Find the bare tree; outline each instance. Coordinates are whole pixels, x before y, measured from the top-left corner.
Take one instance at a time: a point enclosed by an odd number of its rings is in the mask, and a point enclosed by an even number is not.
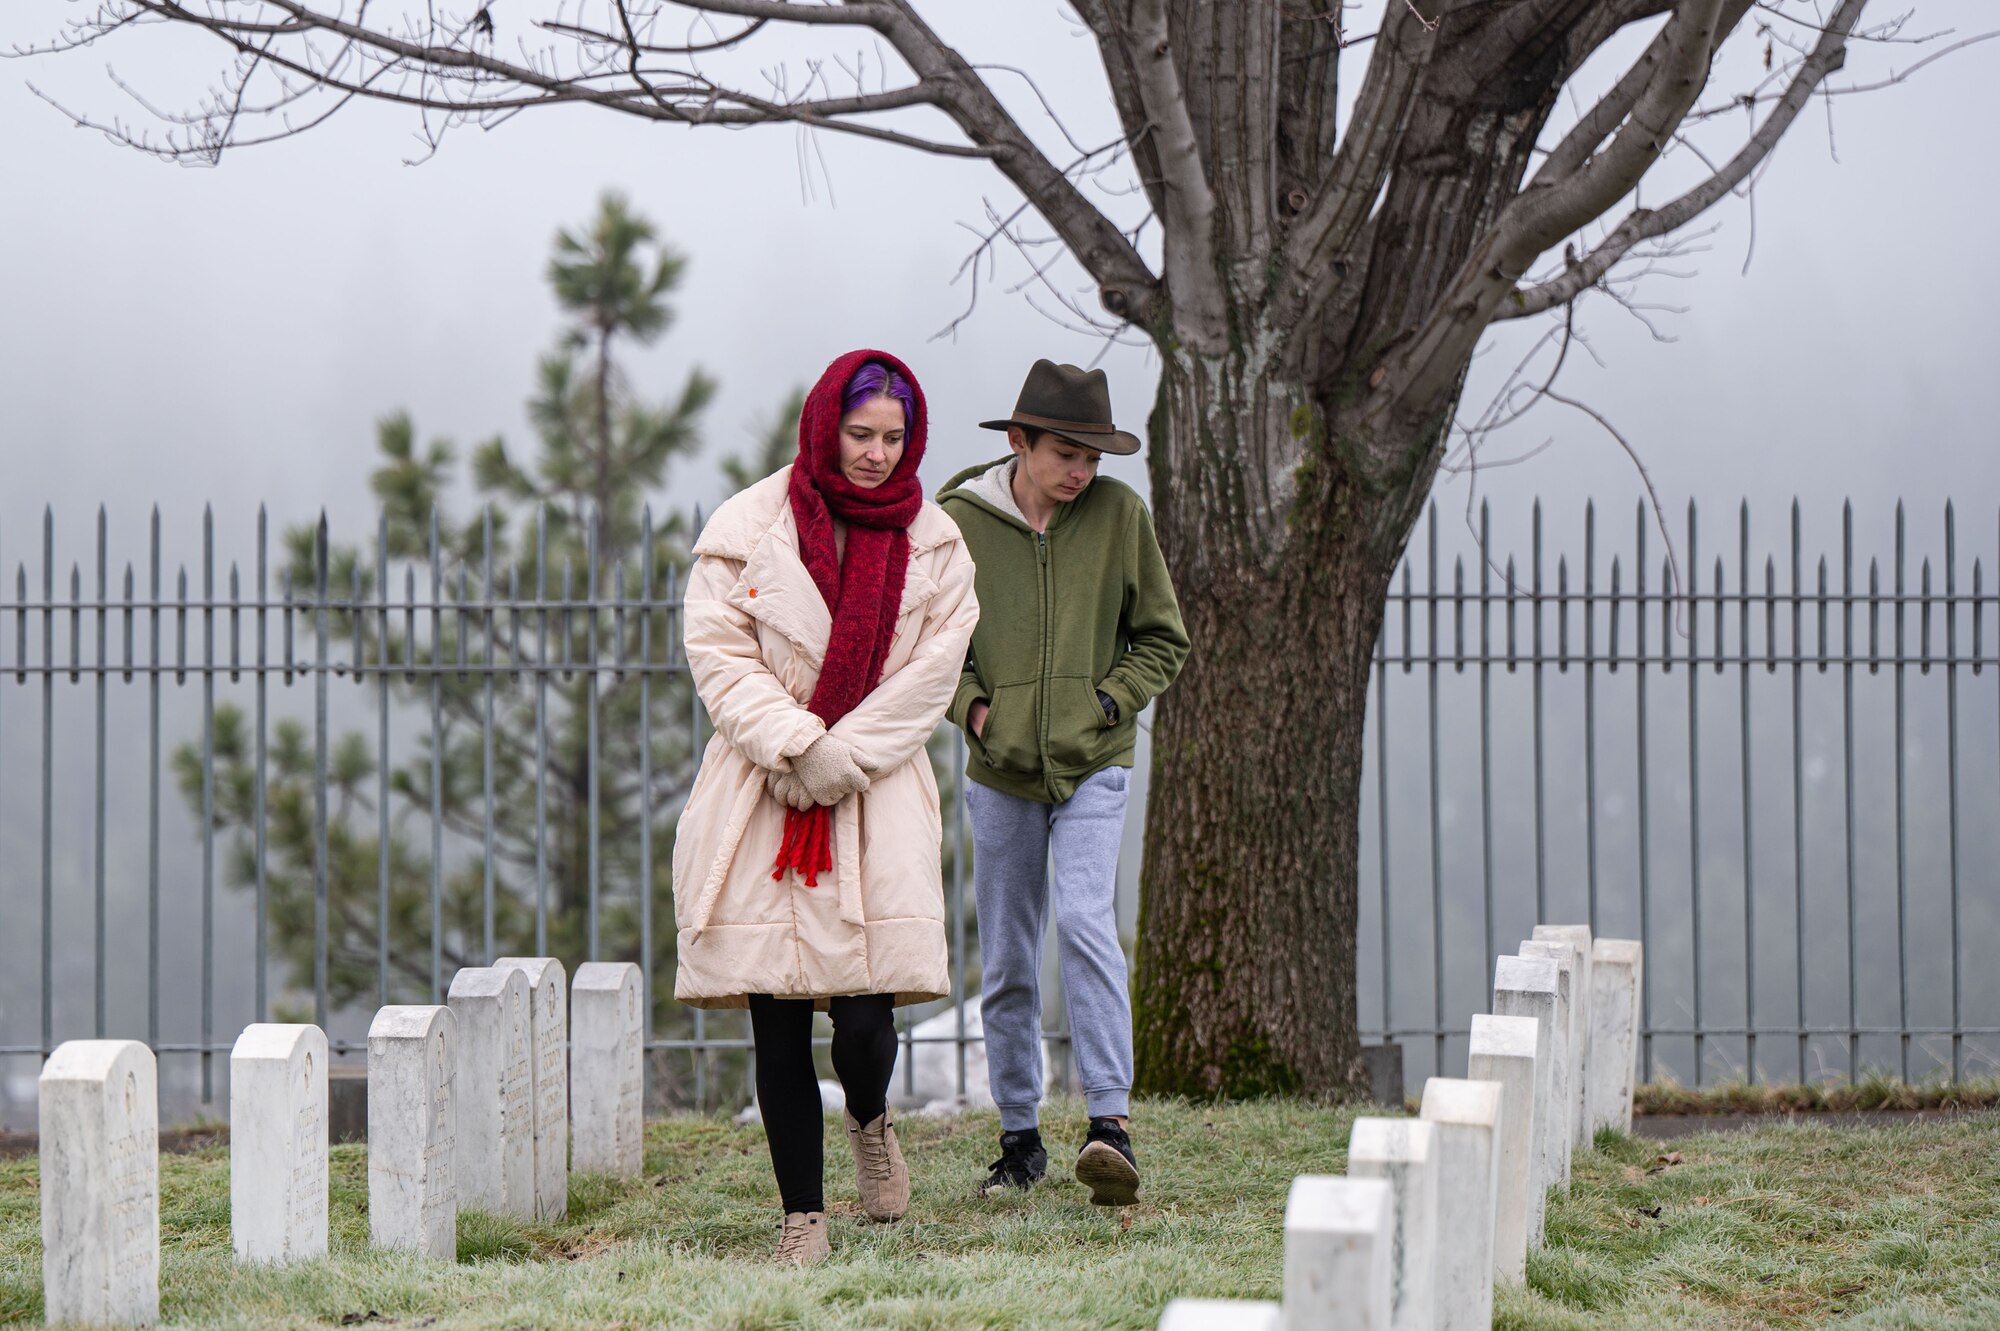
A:
[[[912,0],[465,0],[462,8],[381,0],[105,0],[61,42],[94,43],[155,22],[208,31],[233,59],[208,100],[145,131],[99,123],[122,140],[174,159],[213,160],[230,146],[290,135],[360,98],[409,106],[433,144],[454,126],[572,102],[657,122],[712,126],[795,124],[990,162],[1022,196],[1020,211],[994,214],[981,246],[1034,245],[1019,224],[1032,211],[1095,286],[1098,309],[1068,300],[1067,316],[1151,340],[1163,360],[1149,453],[1155,514],[1197,651],[1157,718],[1138,961],[1140,1079],[1147,1090],[1190,1093],[1335,1092],[1356,1080],[1355,940],[1360,799],[1367,686],[1388,580],[1448,447],[1467,366],[1495,321],[1553,315],[1588,293],[1618,294],[1622,262],[1646,262],[1694,219],[1748,183],[1860,38],[1897,39],[1900,25],[1858,30],[1868,0],[1386,0],[1374,32],[1350,32],[1342,0],[1073,0],[1082,29],[1097,44],[1123,132],[1112,144],[1045,149],[1004,106],[986,75],[935,33]],[[714,70],[784,29],[827,40],[802,73],[726,78]],[[1118,224],[1079,185],[1114,161],[1133,171],[1151,215],[1135,229]],[[1696,127],[1715,123],[1735,137],[1690,178],[1654,170]],[[1720,53],[1732,36],[1764,54],[1750,85],[1703,105]],[[897,62],[874,76],[833,56],[838,31],[872,33]],[[1336,125],[1341,78],[1361,78],[1347,125]],[[1584,66],[1600,51],[1631,61],[1601,76]]]

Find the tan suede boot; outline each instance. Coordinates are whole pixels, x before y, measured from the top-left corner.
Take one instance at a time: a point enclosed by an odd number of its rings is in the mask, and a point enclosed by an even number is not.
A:
[[[910,1180],[887,1109],[866,1126],[862,1125],[850,1114],[843,1111],[850,1146],[855,1158],[858,1189],[864,1210],[871,1219],[881,1222],[896,1221],[908,1211],[910,1200]]]
[[[830,1242],[825,1215],[821,1212],[796,1212],[785,1215],[781,1239],[775,1260],[803,1265],[812,1265],[826,1260],[830,1255]]]

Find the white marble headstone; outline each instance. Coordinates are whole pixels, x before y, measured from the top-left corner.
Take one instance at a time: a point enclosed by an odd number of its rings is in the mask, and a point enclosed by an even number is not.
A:
[[[1495,1014],[1535,1019],[1538,1034],[1535,1099],[1536,1119],[1534,1128],[1538,1162],[1538,1185],[1530,1201],[1527,1238],[1529,1249],[1541,1247],[1546,1190],[1561,1183],[1566,1149],[1560,1103],[1562,1027],[1557,1019],[1562,977],[1557,964],[1548,958],[1503,956],[1496,959],[1493,1010]]]
[[[1574,1096],[1576,1103],[1574,1126],[1576,1148],[1586,1150],[1592,1147],[1593,1132],[1588,1109],[1589,1061],[1593,986],[1593,941],[1589,925],[1557,925],[1537,924],[1531,934],[1532,940],[1570,942],[1577,950],[1578,974],[1573,983],[1573,1027],[1576,1034]]]
[[[1477,1014],[1471,1018],[1467,1079],[1501,1085],[1501,1128],[1498,1140],[1499,1159],[1494,1241],[1494,1268],[1497,1281],[1520,1285],[1524,1281],[1527,1244],[1533,1211],[1542,1201],[1535,1097],[1538,1077],[1539,1022],[1532,1017]]]
[[[459,1204],[495,1214],[530,1220],[535,1219],[532,1046],[527,976],[515,968],[461,968],[454,977],[447,997],[459,1034],[457,1126],[457,1156],[465,1165],[458,1178]]]
[[[1347,1157],[1348,1177],[1383,1180],[1389,1187],[1391,1199],[1389,1255],[1389,1325],[1397,1331],[1430,1331],[1432,1325],[1437,1197],[1437,1178],[1433,1162],[1434,1126],[1420,1119],[1361,1116],[1353,1121]]]
[[[514,967],[526,974],[530,987],[534,1076],[535,1191],[537,1219],[561,1219],[566,1215],[568,1176],[568,1117],[569,1113],[567,979],[564,967],[556,958],[501,957],[494,962],[496,968]]]
[[[1176,1298],[1168,1304],[1158,1325],[1158,1331],[1284,1331],[1280,1306],[1276,1302],[1235,1300]]]
[[[579,966],[571,990],[569,1073],[571,1104],[572,1167],[577,1171],[632,1177],[643,1173],[644,1087],[644,1000],[641,968],[631,963],[586,962]]]
[[[232,1236],[236,1259],[246,1262],[289,1263],[322,1256],[328,1248],[328,1051],[326,1035],[317,1025],[258,1023],[247,1026],[233,1047],[230,1060],[230,1179]]]
[[[44,1304],[47,1321],[103,1325],[147,1325],[158,1321],[159,1253],[157,1076],[155,1056],[145,1043],[129,1040],[76,1040],[57,1046],[39,1077],[39,1188],[42,1224]]]
[[[1420,1116],[1435,1128],[1433,1156],[1437,1173],[1438,1198],[1434,1324],[1438,1331],[1491,1331],[1494,1279],[1493,1247],[1498,1170],[1497,1138],[1504,1127],[1500,1085],[1490,1082],[1431,1077],[1426,1083]]]
[[[1581,1106],[1577,1077],[1579,1058],[1577,1047],[1583,1036],[1576,1022],[1575,1000],[1579,971],[1574,944],[1564,941],[1522,941],[1518,955],[1554,961],[1559,971],[1556,1026],[1550,1052],[1554,1068],[1551,1123],[1560,1149],[1558,1181],[1567,1187],[1576,1150]]]
[[[456,1258],[456,1077],[459,1039],[454,1016],[446,1006],[396,1005],[378,1010],[368,1036],[368,1156],[370,1244],[377,1247],[407,1249],[449,1260]]]
[[[1295,1177],[1286,1204],[1282,1307],[1284,1331],[1390,1331],[1390,1265],[1393,1234],[1391,1185],[1381,1179],[1306,1175]]]
[[[1630,1131],[1640,1031],[1643,945],[1637,940],[1599,939],[1593,946],[1590,1072],[1588,1082],[1591,1132],[1607,1126],[1629,1135]]]

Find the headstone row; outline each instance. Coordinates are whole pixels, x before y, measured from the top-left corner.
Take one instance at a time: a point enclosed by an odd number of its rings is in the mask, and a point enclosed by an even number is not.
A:
[[[1495,1284],[1524,1281],[1527,1254],[1543,1242],[1547,1190],[1567,1186],[1575,1152],[1589,1149],[1600,1127],[1630,1132],[1643,952],[1639,942],[1592,938],[1588,926],[1541,926],[1511,955],[1495,959],[1493,1010],[1471,1020],[1467,1078],[1429,1078],[1416,1118],[1360,1117],[1352,1123],[1346,1177],[1302,1176],[1295,1180],[1286,1212],[1283,1302],[1180,1299],[1167,1305],[1160,1331],[1304,1331],[1305,1327],[1361,1331],[1490,1331]]]
[[[585,963],[568,991],[561,962],[548,958],[501,958],[493,967],[461,969],[451,984],[446,1005],[392,1005],[377,1012],[368,1034],[368,1212],[371,1245],[454,1259],[459,1204],[526,1219],[563,1217],[573,1148],[575,1169],[631,1177],[641,1172],[644,1092],[643,983],[634,964]],[[45,1307],[49,1322],[143,1326],[157,1321],[159,1281],[158,1122],[155,1056],[145,1043],[131,1040],[77,1040],[58,1046],[40,1076],[40,1149]],[[258,1023],[245,1028],[230,1059],[231,1218],[235,1256],[242,1262],[291,1263],[323,1255],[328,1245],[327,1038],[318,1026]]]

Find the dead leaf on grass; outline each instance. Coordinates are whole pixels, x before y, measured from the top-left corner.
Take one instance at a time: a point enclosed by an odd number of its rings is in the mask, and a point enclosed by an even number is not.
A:
[[[1657,1156],[1658,1163],[1668,1166],[1674,1166],[1683,1163],[1682,1153],[1674,1151]]]
[[[1853,1284],[1834,1289],[1831,1293],[1833,1297],[1845,1297],[1864,1292],[1868,1286],[1864,1284]]]
[[[1128,1210],[1120,1213],[1120,1227],[1121,1231],[1128,1231],[1132,1228],[1133,1222],[1133,1216]]]

